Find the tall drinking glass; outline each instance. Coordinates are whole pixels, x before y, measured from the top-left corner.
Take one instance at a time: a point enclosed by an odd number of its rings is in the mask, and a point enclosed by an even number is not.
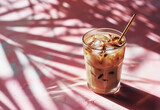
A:
[[[126,39],[124,36],[123,38],[120,42],[119,40],[121,34],[123,34],[119,31],[114,29],[108,28],[96,28],[98,29],[94,29],[84,34],[83,39],[82,37],[83,43],[83,47],[85,62],[87,76],[87,80],[88,86],[91,90],[97,93],[102,94],[116,93],[119,90],[120,86],[121,74],[123,61],[124,57],[126,43]]]

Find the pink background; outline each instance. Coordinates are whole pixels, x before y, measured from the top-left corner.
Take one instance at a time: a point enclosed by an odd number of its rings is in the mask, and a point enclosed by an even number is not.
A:
[[[110,1],[104,0],[1,0],[0,3],[0,110],[124,110],[128,109],[139,110],[160,110],[160,12],[160,0],[114,0]],[[114,95],[98,95],[89,90],[86,85],[86,78],[82,46],[82,38],[83,34],[93,28],[102,27],[114,28],[123,32],[123,30],[134,13],[137,14],[136,18],[126,35],[127,39],[127,46],[123,68],[121,84],[121,88],[118,94]]]

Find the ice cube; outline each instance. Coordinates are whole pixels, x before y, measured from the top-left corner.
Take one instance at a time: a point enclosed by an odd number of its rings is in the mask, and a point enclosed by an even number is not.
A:
[[[106,45],[105,49],[108,50],[114,49],[114,47],[110,45]]]
[[[91,45],[93,48],[97,48],[98,50],[99,47],[103,47],[104,43],[104,42],[101,41],[97,39],[93,41]]]
[[[94,41],[95,37],[93,36],[91,37],[90,37],[85,40],[87,42],[85,43],[89,45]]]
[[[111,39],[111,34],[105,34],[104,36],[109,39]]]
[[[105,37],[103,33],[98,33],[100,34],[96,34],[95,37],[97,39],[105,39]]]
[[[104,48],[101,46],[99,47],[98,47],[95,49],[101,50]]]
[[[98,46],[101,45],[100,39],[99,41],[98,39],[93,42],[95,46],[96,45]]]

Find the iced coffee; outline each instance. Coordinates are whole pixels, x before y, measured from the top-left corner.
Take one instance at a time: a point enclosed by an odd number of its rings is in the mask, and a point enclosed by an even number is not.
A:
[[[83,36],[83,47],[85,62],[87,76],[87,80],[88,86],[91,90],[97,93],[104,94],[113,93],[117,92],[120,86],[121,72],[122,68],[122,64],[124,56],[125,50],[125,46],[126,40],[124,36],[122,40],[119,40],[121,34],[122,33],[116,30],[107,28],[98,28],[100,29],[95,29],[88,32]]]

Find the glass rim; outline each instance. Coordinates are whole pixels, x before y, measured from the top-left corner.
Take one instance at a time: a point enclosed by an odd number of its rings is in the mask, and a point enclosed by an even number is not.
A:
[[[125,36],[122,38],[125,38],[125,40],[120,46],[120,47],[108,49],[106,50],[97,49],[90,46],[85,43],[84,38],[87,34],[93,31],[98,30],[106,29],[118,32],[118,33],[122,34],[122,32],[118,30],[111,28],[94,28],[96,29],[91,29],[91,30],[86,32],[83,36],[82,38],[83,44],[93,50],[102,51],[106,51],[119,49],[123,47],[126,43],[126,37]]]

